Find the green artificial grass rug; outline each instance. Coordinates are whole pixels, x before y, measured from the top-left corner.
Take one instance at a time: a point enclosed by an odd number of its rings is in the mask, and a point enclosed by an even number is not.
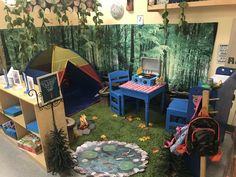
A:
[[[145,171],[134,174],[133,176],[138,177],[156,177],[154,176],[163,177],[167,176],[170,177],[172,172],[172,156],[169,151],[164,149],[163,146],[164,141],[168,136],[164,129],[165,123],[165,115],[161,114],[159,109],[160,105],[152,105],[149,111],[149,121],[150,125],[147,129],[145,126],[144,113],[144,107],[140,105],[140,109],[137,111],[134,107],[129,109],[125,111],[126,115],[123,117],[119,116],[112,112],[108,106],[104,102],[100,102],[72,116],[72,118],[78,121],[81,115],[85,114],[88,120],[92,120],[95,124],[96,128],[92,130],[89,135],[85,135],[77,137],[76,141],[71,144],[72,149],[76,150],[77,147],[83,144],[88,141],[116,141],[129,143],[133,143],[137,144],[140,148],[148,153],[148,161],[147,168],[145,168]]]

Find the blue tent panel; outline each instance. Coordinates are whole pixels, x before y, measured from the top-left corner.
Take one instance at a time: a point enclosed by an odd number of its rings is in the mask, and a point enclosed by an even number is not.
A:
[[[48,72],[43,71],[35,69],[30,69],[28,66],[25,71],[25,73],[26,75],[34,78],[34,83],[36,84],[37,83],[36,78],[43,75],[48,74]]]
[[[98,101],[99,101],[99,97],[98,93],[101,88],[101,85],[95,80],[89,76],[80,69],[70,62],[68,62],[67,65],[64,76],[61,86],[62,93],[64,101],[65,108],[65,112],[67,116],[79,111]]]

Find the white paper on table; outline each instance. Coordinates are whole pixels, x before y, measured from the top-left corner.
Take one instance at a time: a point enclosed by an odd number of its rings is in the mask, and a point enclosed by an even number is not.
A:
[[[223,75],[216,74],[211,77],[212,78],[214,83],[219,83],[221,81],[223,83],[231,76]]]
[[[0,78],[0,84],[2,85],[6,85],[5,79],[4,75],[1,75]]]
[[[6,85],[5,77],[6,76],[2,75],[0,77],[0,84],[2,85]],[[8,76],[9,85],[12,86],[13,86],[13,78],[9,78]]]

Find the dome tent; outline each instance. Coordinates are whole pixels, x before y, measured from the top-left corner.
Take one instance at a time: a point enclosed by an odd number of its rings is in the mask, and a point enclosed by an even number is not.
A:
[[[67,116],[79,111],[98,101],[99,99],[98,93],[101,88],[101,80],[96,72],[88,62],[76,53],[69,49],[62,48],[57,46],[53,46],[46,50],[41,52],[33,58],[31,60],[27,66],[25,70],[26,75],[32,76],[36,82],[36,78],[45,74],[53,72],[58,72],[65,108],[65,112]]]

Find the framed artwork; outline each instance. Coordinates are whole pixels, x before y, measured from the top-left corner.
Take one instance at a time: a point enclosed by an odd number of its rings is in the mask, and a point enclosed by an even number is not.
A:
[[[48,74],[38,77],[37,78],[37,83],[39,87],[39,90],[42,94],[42,106],[50,103],[57,100],[61,99],[62,97],[61,91],[59,85],[59,81],[57,72],[55,72],[53,73]]]
[[[14,85],[19,86],[23,85],[22,84],[21,78],[18,70],[12,70],[12,76]]]
[[[29,88],[27,89],[31,90],[35,88],[34,85],[34,79],[32,77],[28,76],[27,77],[28,86]]]

